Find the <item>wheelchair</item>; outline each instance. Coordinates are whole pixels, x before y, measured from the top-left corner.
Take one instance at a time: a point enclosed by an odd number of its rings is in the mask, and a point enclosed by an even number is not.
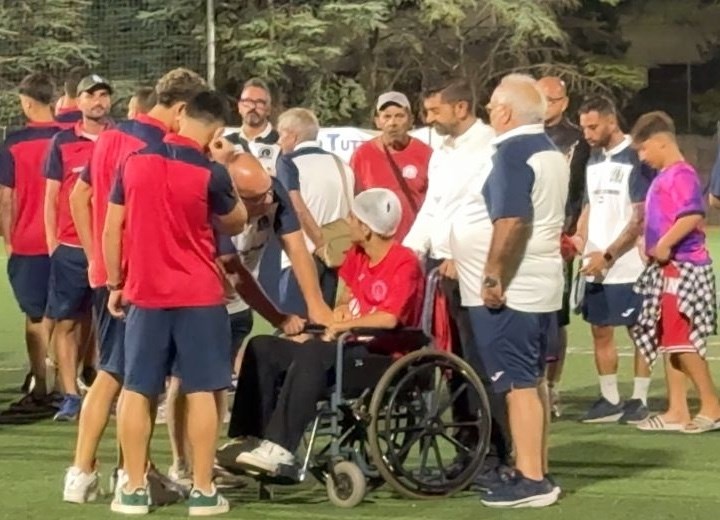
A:
[[[294,484],[306,481],[309,475],[325,485],[329,501],[339,507],[349,508],[360,504],[368,492],[386,484],[402,496],[413,499],[437,499],[451,496],[467,488],[481,467],[489,446],[491,423],[488,400],[481,380],[469,364],[454,354],[436,348],[432,336],[435,298],[439,277],[436,269],[428,275],[420,329],[399,329],[395,330],[355,329],[341,335],[337,341],[334,383],[328,399],[318,404],[318,413],[304,439],[304,453],[296,466],[281,466],[275,475],[251,475],[259,482],[259,499],[272,499],[272,486]],[[346,356],[346,352],[368,339],[380,336],[406,337],[415,333],[426,345],[393,360],[390,356],[372,355],[356,359]],[[235,452],[222,453],[218,451],[218,462],[229,471],[240,475],[244,471],[233,467]],[[463,412],[460,418],[455,408],[461,405]],[[316,326],[310,333],[321,333],[322,329]]]

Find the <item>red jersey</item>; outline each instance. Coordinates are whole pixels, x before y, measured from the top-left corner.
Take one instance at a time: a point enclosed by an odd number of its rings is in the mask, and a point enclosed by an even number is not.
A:
[[[133,304],[145,308],[168,308],[214,306],[224,304],[224,292],[221,275],[215,263],[216,247],[211,219],[212,214],[226,215],[236,206],[235,192],[227,170],[222,166],[207,159],[199,145],[190,139],[169,133],[161,143],[149,146],[128,156],[116,177],[110,201],[125,206],[125,216],[123,240],[123,257],[127,262],[124,296]]]
[[[350,164],[355,174],[355,193],[371,188],[384,188],[392,190],[400,199],[402,207],[402,218],[395,237],[396,241],[401,242],[409,231],[424,200],[428,185],[428,166],[432,150],[429,146],[415,138],[411,138],[409,145],[402,150],[388,149],[392,158],[397,166],[407,189],[402,188],[380,139],[376,138],[361,145],[354,153],[351,159]],[[412,201],[406,194],[407,190],[410,194]]]
[[[349,306],[353,319],[380,311],[386,312],[398,318],[398,327],[417,327],[420,323],[424,291],[424,279],[419,260],[413,251],[395,242],[385,256],[377,265],[371,266],[369,257],[358,245],[348,251],[345,260],[339,270],[339,275],[352,295]],[[400,345],[396,342],[390,348],[404,349],[406,345]]]
[[[102,133],[96,143],[88,168],[81,173],[81,179],[92,187],[92,248],[89,274],[90,284],[93,288],[106,286],[107,276],[102,249],[102,238],[109,197],[118,167],[127,156],[149,145],[161,143],[167,131],[163,123],[145,114],[140,114],[133,120],[121,122],[117,126]]]
[[[52,139],[45,164],[44,172],[46,178],[60,182],[60,187],[57,204],[57,229],[56,236],[59,243],[77,247],[81,245],[72,217],[70,207],[70,194],[81,172],[88,166],[97,138],[83,132],[81,121],[73,127],[60,132]]]
[[[62,129],[56,122],[30,123],[24,128],[8,135],[0,150],[0,185],[13,189],[13,214],[10,241],[14,253],[20,255],[48,255],[44,224],[45,179],[43,175],[43,164],[51,139]]]

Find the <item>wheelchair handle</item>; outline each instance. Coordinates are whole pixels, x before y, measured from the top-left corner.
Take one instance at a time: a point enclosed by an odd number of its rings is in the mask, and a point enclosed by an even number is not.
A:
[[[434,311],[435,295],[438,287],[440,276],[438,267],[434,268],[435,269],[430,270],[426,278],[426,283],[423,301],[421,320],[421,328],[427,337],[432,338],[432,334]]]
[[[325,333],[326,329],[325,325],[320,324],[310,323],[306,323],[304,327],[302,332],[308,334],[317,335],[321,335]]]

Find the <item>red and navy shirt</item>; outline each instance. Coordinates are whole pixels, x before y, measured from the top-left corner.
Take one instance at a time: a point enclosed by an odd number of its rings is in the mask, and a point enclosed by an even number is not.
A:
[[[196,142],[175,134],[168,134],[160,145],[149,146],[128,156],[116,177],[110,201],[125,206],[125,218],[123,235],[123,256],[127,262],[124,295],[131,304],[146,308],[198,307],[220,305],[224,303],[222,276],[214,262],[217,254],[211,215],[225,215],[232,211],[237,203],[233,186],[227,170],[221,165],[210,161]]]
[[[55,120],[60,123],[63,128],[71,128],[78,122],[82,121],[83,117],[82,112],[75,107],[71,107],[69,108],[62,108],[58,110],[55,115]]]
[[[89,165],[80,175],[81,179],[92,188],[92,227],[93,239],[91,256],[94,261],[90,263],[89,277],[91,287],[103,287],[107,282],[107,275],[102,250],[102,238],[109,197],[118,168],[124,159],[131,154],[147,146],[161,143],[167,131],[163,123],[145,114],[141,114],[132,120],[120,122],[116,127],[103,132],[97,140]]]
[[[13,189],[13,213],[10,241],[14,253],[20,255],[48,255],[44,224],[45,180],[43,174],[43,164],[51,139],[62,129],[56,122],[47,123],[29,123],[25,128],[9,134],[0,149],[0,185]]]
[[[57,204],[57,224],[56,237],[59,243],[77,247],[81,245],[72,217],[70,207],[70,194],[80,174],[89,165],[97,137],[82,132],[82,121],[72,128],[61,131],[53,139],[49,148],[44,170],[46,179],[53,180],[60,182],[60,187]]]

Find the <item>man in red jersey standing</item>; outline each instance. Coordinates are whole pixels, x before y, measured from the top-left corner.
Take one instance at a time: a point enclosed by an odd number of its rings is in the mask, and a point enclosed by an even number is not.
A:
[[[370,188],[387,188],[394,192],[402,202],[402,218],[395,237],[400,243],[410,229],[420,208],[424,201],[428,185],[428,164],[433,150],[421,141],[408,135],[414,121],[409,101],[405,95],[399,92],[386,92],[379,97],[376,106],[375,124],[382,133],[377,137],[361,145],[352,156],[350,164],[355,174],[355,192],[359,193]]]

